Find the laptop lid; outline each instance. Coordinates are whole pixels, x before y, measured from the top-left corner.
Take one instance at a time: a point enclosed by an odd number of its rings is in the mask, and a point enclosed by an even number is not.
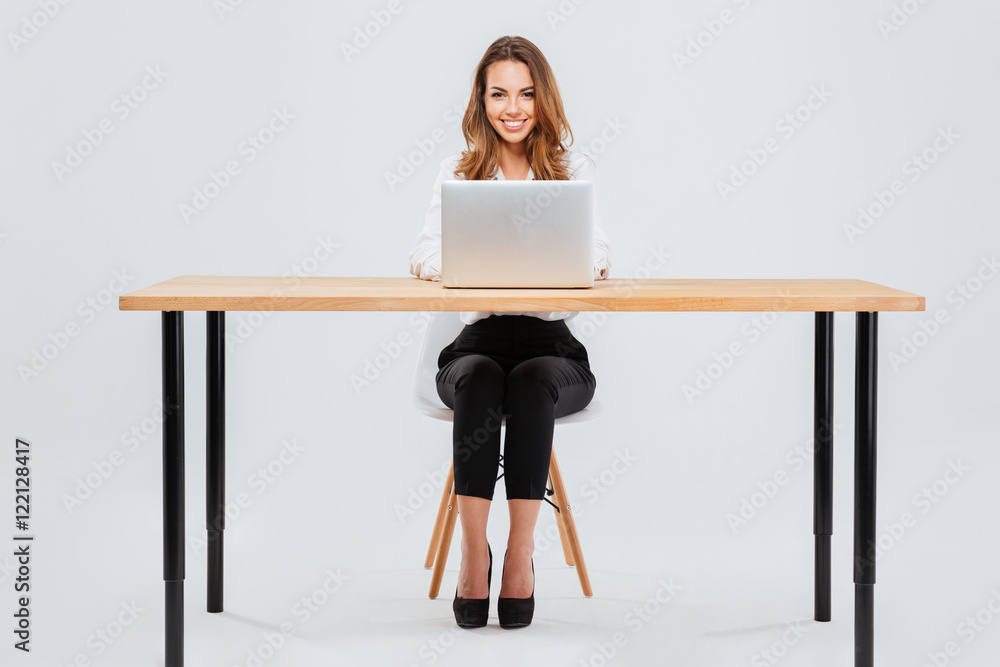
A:
[[[531,181],[451,180],[442,183],[442,283],[444,287],[593,287],[593,211],[594,189],[592,181]]]

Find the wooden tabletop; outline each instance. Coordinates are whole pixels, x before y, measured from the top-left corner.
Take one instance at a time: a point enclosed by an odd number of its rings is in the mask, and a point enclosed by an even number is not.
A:
[[[793,279],[614,279],[596,281],[593,288],[512,289],[508,288],[469,289],[443,288],[440,282],[420,280],[414,277],[259,277],[237,276],[181,276],[119,296],[119,310],[174,311],[241,311],[264,310],[293,311],[573,311],[852,311],[923,311],[926,303],[922,296],[859,280]]]

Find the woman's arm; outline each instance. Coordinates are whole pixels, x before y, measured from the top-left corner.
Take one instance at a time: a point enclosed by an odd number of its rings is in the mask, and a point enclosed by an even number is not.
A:
[[[441,186],[442,182],[454,176],[448,170],[453,158],[448,158],[441,163],[441,168],[433,188],[431,203],[426,215],[424,227],[417,239],[417,245],[411,252],[408,259],[410,273],[423,280],[441,280]]]

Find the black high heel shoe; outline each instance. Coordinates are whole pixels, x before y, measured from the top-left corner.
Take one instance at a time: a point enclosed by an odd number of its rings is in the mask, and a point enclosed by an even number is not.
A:
[[[486,626],[488,620],[489,604],[490,599],[489,594],[484,599],[458,597],[456,588],[456,596],[453,602],[453,610],[457,624],[463,628],[474,628]],[[491,583],[492,563],[492,553],[488,543],[490,562],[488,573],[488,592]]]
[[[502,628],[510,628],[528,626],[532,622],[534,607],[534,571],[533,556],[531,560],[533,579],[532,594],[527,598],[514,598],[498,597],[498,609],[499,623]],[[503,570],[505,571],[506,557],[505,553]]]

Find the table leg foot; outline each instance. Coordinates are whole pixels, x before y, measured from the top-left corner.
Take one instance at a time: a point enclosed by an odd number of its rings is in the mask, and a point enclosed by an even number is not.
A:
[[[166,581],[165,586],[165,643],[165,653],[166,667],[183,667],[184,657],[184,646],[183,581]]]
[[[831,618],[831,535],[815,535],[815,599],[814,620],[821,622],[829,622]]]
[[[208,531],[208,578],[207,611],[211,613],[218,613],[223,611],[223,546],[224,532],[220,531]]]
[[[874,641],[874,584],[855,584],[855,667],[873,667]]]

